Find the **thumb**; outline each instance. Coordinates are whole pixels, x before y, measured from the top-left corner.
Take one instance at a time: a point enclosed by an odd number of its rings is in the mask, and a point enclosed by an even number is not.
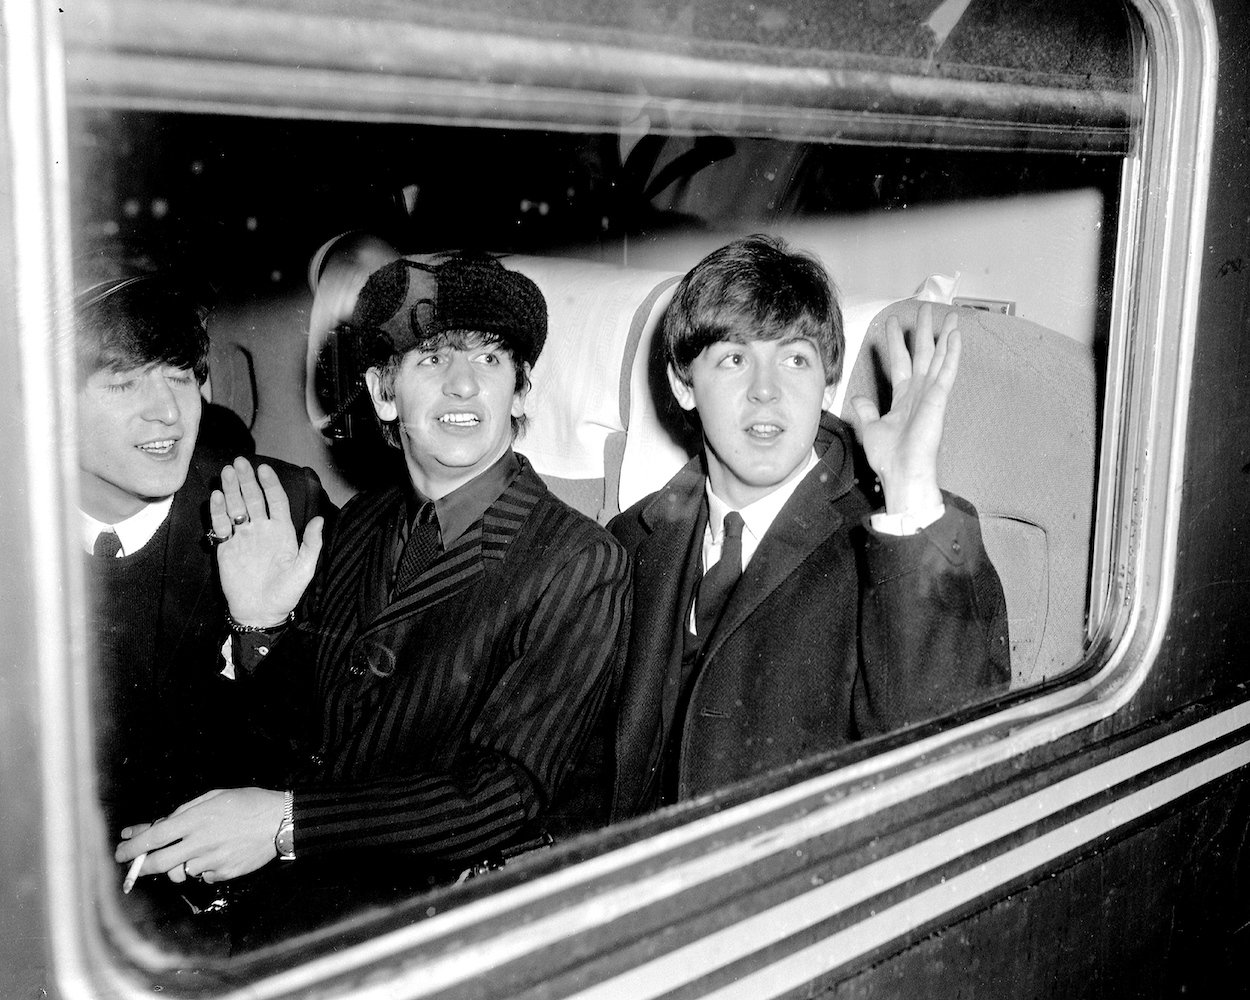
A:
[[[298,574],[307,581],[312,578],[323,544],[324,517],[318,516],[311,519],[306,526],[295,562],[295,568]]]
[[[877,405],[871,400],[863,396],[856,396],[851,399],[851,404],[856,420],[856,430],[861,432],[865,426],[879,419],[880,415]]]

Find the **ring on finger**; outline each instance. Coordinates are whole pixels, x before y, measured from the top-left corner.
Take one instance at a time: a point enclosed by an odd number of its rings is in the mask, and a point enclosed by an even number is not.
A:
[[[240,513],[242,514],[234,515],[231,519],[232,523],[236,526],[242,525],[250,520],[248,513]]]
[[[223,535],[217,533],[215,530],[211,529],[206,532],[206,537],[210,544],[219,544],[229,540],[231,535],[227,534]]]

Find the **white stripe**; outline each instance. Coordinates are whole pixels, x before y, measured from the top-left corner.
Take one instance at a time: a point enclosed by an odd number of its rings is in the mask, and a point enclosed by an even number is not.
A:
[[[890,856],[705,937],[576,995],[576,1000],[610,1000],[627,995],[632,1000],[648,1000],[703,977],[721,967],[792,936],[847,909],[975,851],[1111,787],[1121,784],[1250,722],[1250,705],[1242,705],[1226,714],[1152,742]],[[1155,794],[1154,808],[1174,798],[1169,777],[1127,797],[1123,801]],[[1071,833],[1084,832],[1086,841],[1107,831],[1090,832],[1091,818],[1086,815],[1061,828]],[[1002,882],[986,880],[985,874],[998,860],[976,869],[978,892],[986,892]],[[891,937],[902,936],[917,924],[899,922],[896,908]],[[1250,741],[1235,747],[1243,764],[1250,759]],[[1056,834],[1046,834],[1024,846],[1032,850],[1049,842]],[[1034,865],[1050,860],[1055,854],[1039,856]],[[1004,853],[1004,857],[1015,856],[1022,848]]]
[[[715,992],[706,994],[703,1000],[769,1000],[805,984],[977,898],[989,888],[1001,886],[1131,822],[1201,786],[1250,763],[1250,744],[1243,743],[1113,802],[1089,814],[992,859],[977,868],[954,877],[779,961],[756,971]]]
[[[389,1000],[396,996],[415,998],[437,993],[510,962],[663,901],[726,874],[786,851],[799,849],[804,842],[916,795],[920,776],[912,772],[867,796],[856,796],[781,827],[769,829],[700,858],[638,880],[498,935],[479,947],[458,950],[409,967],[375,986],[358,991],[354,1000]],[[1019,829],[1041,816],[1051,814],[1249,725],[1250,703],[1245,703],[1098,765],[870,866],[770,911],[768,920],[790,920],[789,934],[837,912],[839,891],[863,899]],[[627,995],[636,1000],[662,995],[686,979],[695,962],[702,962],[700,974],[743,955],[743,944],[745,924],[758,934],[759,915],[621,976],[630,989],[609,988],[617,979],[577,995],[578,999]],[[265,982],[263,992],[252,986],[246,996],[253,998],[308,984],[344,970],[342,953],[315,960]],[[434,920],[366,942],[353,951],[351,967],[385,959]],[[446,915],[457,925],[474,905]],[[571,877],[595,863],[591,861],[559,875]],[[903,876],[890,881],[894,865]],[[814,904],[825,906],[825,913],[816,913]]]

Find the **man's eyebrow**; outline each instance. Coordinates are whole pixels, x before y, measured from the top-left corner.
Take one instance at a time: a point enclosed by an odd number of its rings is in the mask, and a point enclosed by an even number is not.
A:
[[[819,346],[814,339],[806,335],[797,335],[782,338],[780,342],[784,347],[793,344],[806,344],[815,350],[819,350]]]

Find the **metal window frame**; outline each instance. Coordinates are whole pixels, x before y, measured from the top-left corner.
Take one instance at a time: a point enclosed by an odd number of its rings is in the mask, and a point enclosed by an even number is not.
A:
[[[290,995],[443,996],[470,987],[485,996],[524,991],[591,998],[628,983],[634,996],[657,996],[683,981],[717,996],[747,996],[723,974],[730,963],[748,961],[739,982],[780,994],[838,973],[943,920],[1149,809],[1161,808],[1196,781],[1213,781],[1246,762],[1225,743],[1250,725],[1244,706],[1232,705],[1125,749],[1118,784],[1164,770],[1139,808],[1101,813],[1096,794],[1107,778],[1094,765],[1055,763],[1137,698],[1164,636],[1175,566],[1188,397],[1214,116],[1217,45],[1214,16],[1206,0],[1135,0],[1144,54],[1139,138],[1126,159],[1114,294],[1097,531],[1095,639],[1086,675],[947,730],[925,732],[882,753],[677,826],[644,821],[622,829],[607,852],[426,919],[346,945],[330,936],[242,966],[217,984],[219,996],[273,997]],[[175,989],[177,960],[100,919],[110,892],[93,854],[98,838],[87,809],[91,772],[85,688],[76,675],[84,656],[83,585],[67,532],[75,479],[70,401],[74,383],[63,320],[68,284],[69,223],[62,43],[55,9],[29,0],[5,0],[3,7],[4,125],[0,259],[11,296],[3,309],[13,336],[17,390],[1,404],[19,434],[4,445],[11,471],[3,496],[26,534],[4,542],[5,557],[32,580],[28,614],[11,615],[13,651],[27,663],[16,709],[5,716],[39,747],[22,789],[40,807],[40,840],[24,849],[43,874],[33,908],[45,925],[62,996],[149,996],[153,980]],[[855,858],[860,831],[873,824],[888,830],[886,866],[919,857],[902,882],[884,883],[875,862],[848,861],[837,890],[870,909],[821,904],[805,891],[769,903],[768,887],[789,885],[796,857]],[[1023,791],[967,813],[978,792],[1030,766],[1057,768],[1047,801],[1097,817],[1074,842],[1069,824],[1028,834],[1018,811],[1031,802]],[[838,138],[835,125],[760,104],[759,127],[773,134]],[[707,903],[720,921],[690,941],[666,947],[658,930],[670,916]],[[462,101],[444,91],[431,98],[443,117],[478,119],[501,91],[494,84]],[[524,94],[505,120],[573,106],[575,92]],[[979,823],[990,875],[967,876],[968,849],[943,849]],[[726,111],[673,98],[669,121],[701,127]],[[785,954],[750,944],[762,924],[784,918]],[[195,94],[172,88],[139,104],[185,108]],[[160,65],[137,60],[149,90],[160,91]],[[911,820],[936,802],[950,808],[918,830]],[[367,99],[326,114],[368,118]],[[723,902],[735,893],[748,902],[745,916]],[[594,115],[618,115],[624,105],[609,100]],[[342,83],[328,72],[317,100]],[[253,113],[290,113],[290,107],[267,104]]]

